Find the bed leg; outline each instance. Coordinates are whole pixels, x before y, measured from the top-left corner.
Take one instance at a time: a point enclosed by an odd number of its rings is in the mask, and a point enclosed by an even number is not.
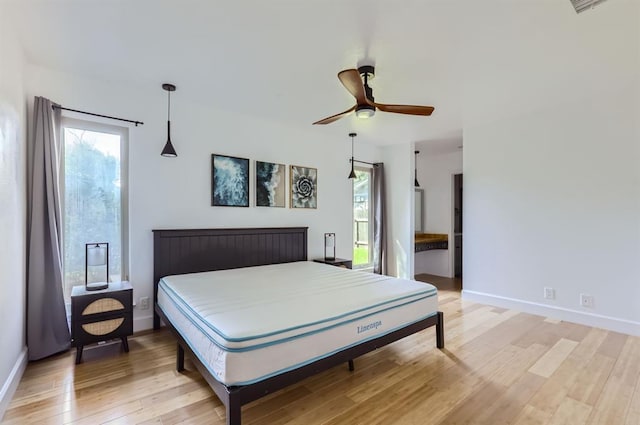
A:
[[[239,400],[235,400],[235,399],[231,394],[225,406],[226,410],[226,425],[241,425],[241,406]]]
[[[436,336],[437,348],[442,349],[444,348],[444,317],[443,312],[438,311],[437,313],[438,321],[436,325]]]
[[[180,343],[177,343],[176,362],[176,371],[181,372],[185,370],[184,365],[184,350]]]
[[[350,371],[354,371],[354,362],[352,359],[348,361],[349,372]]]
[[[156,330],[160,329],[160,317],[154,310],[153,319],[153,329]]]

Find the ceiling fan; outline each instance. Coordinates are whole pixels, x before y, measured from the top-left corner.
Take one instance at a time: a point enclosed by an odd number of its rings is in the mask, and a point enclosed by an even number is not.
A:
[[[329,124],[349,114],[354,111],[359,118],[371,118],[375,113],[376,109],[385,112],[389,112],[413,115],[430,116],[435,108],[431,106],[403,105],[396,105],[377,103],[374,100],[372,88],[368,84],[369,80],[373,79],[375,74],[374,66],[366,65],[368,66],[362,66],[357,69],[350,69],[344,70],[338,73],[338,78],[345,87],[356,99],[356,105],[345,111],[340,113],[315,122],[312,124]]]

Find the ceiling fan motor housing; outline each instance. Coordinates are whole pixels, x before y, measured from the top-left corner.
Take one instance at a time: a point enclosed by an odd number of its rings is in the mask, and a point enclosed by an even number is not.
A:
[[[375,67],[371,65],[366,65],[358,68],[358,71],[360,75],[361,75],[364,80],[365,76],[365,74],[368,79],[373,79],[375,75]]]

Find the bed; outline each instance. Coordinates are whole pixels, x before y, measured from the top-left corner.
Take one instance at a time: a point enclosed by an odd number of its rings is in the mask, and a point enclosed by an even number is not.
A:
[[[241,421],[241,406],[310,376],[344,362],[353,370],[353,359],[368,352],[431,326],[436,326],[437,348],[444,348],[443,315],[437,309],[437,294],[433,286],[376,275],[367,274],[307,261],[307,227],[289,228],[154,230],[154,328],[159,328],[161,318],[178,339],[176,368],[184,371],[184,354],[188,353],[196,367],[226,407],[227,425],[239,425]]]

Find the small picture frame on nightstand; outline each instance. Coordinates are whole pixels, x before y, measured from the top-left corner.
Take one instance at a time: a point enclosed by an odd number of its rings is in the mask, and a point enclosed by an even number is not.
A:
[[[324,233],[324,260],[335,260],[335,233]]]

